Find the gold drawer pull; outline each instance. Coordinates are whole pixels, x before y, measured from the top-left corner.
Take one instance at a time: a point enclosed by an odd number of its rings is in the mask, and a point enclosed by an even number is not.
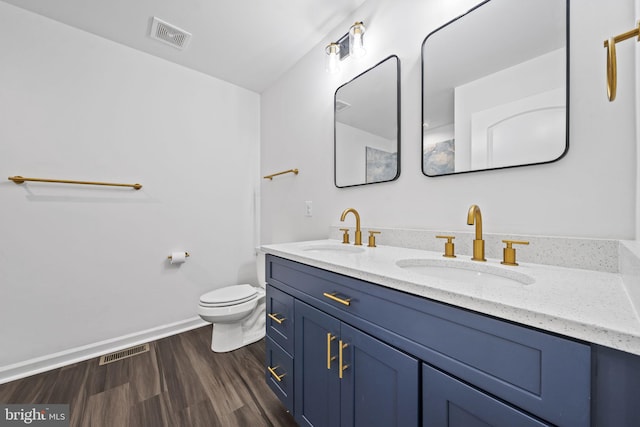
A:
[[[350,365],[344,365],[343,362],[343,349],[349,346],[347,345],[349,344],[343,342],[341,339],[339,342],[339,378],[342,379],[343,377],[343,371],[347,369]]]
[[[268,313],[268,317],[279,324],[282,324],[286,319],[285,317],[279,318],[277,317],[279,313]]]
[[[281,382],[283,377],[287,376],[286,375],[286,372],[280,375],[278,375],[275,371],[280,367],[278,366],[273,367],[268,366],[267,368],[271,374],[276,380],[276,381]]]
[[[323,292],[323,296],[328,298],[334,301],[342,304],[347,306],[351,306],[350,305],[351,298],[343,299],[336,296],[337,292],[329,293],[325,292],[324,294]]]
[[[331,342],[336,339],[336,336],[333,336],[330,332],[328,333],[327,334],[327,369],[331,370],[331,362],[336,359],[336,357],[331,355]]]

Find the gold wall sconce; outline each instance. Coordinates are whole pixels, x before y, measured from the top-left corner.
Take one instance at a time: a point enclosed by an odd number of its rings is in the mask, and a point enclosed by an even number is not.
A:
[[[610,39],[604,41],[604,47],[607,48],[607,88],[608,98],[610,102],[614,101],[616,97],[617,85],[617,70],[616,43],[626,40],[633,37],[637,37],[637,41],[640,41],[640,21],[638,21],[637,27],[631,30],[617,36],[609,38]]]
[[[340,69],[340,62],[350,56],[356,58],[364,56],[366,53],[364,46],[364,36],[366,29],[362,21],[358,21],[351,26],[348,32],[335,42],[331,42],[326,46],[325,51],[327,55],[326,64],[326,70],[330,73],[337,73]]]

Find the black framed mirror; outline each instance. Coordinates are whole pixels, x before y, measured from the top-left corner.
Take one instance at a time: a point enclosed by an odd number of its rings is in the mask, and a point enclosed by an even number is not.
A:
[[[341,188],[392,181],[398,178],[400,173],[400,60],[393,54],[338,88],[334,96],[334,180],[336,187]]]
[[[422,47],[422,171],[429,177],[554,162],[565,156],[569,146],[568,125],[569,96],[568,85],[569,56],[568,51],[569,19],[569,0],[486,0],[461,16],[437,29],[426,37]]]

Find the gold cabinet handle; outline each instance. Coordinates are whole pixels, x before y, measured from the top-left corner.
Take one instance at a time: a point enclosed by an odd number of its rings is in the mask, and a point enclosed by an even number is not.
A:
[[[504,240],[501,241],[507,245],[503,250],[503,260],[501,264],[513,266],[518,266],[518,263],[516,261],[516,250],[512,246],[513,244],[530,245],[528,241]]]
[[[345,370],[350,366],[348,365],[344,365],[343,362],[343,349],[349,346],[347,345],[349,344],[343,342],[341,339],[339,342],[339,378],[342,379],[344,370]]]
[[[273,367],[267,366],[267,368],[271,374],[276,380],[276,381],[281,382],[283,377],[287,376],[286,375],[286,372],[279,375],[276,373],[276,369],[277,369],[280,367],[278,366]]]
[[[327,334],[327,369],[330,370],[331,368],[331,362],[335,360],[336,358],[337,357],[331,355],[331,342],[336,339],[336,336],[333,336],[330,332],[328,333]]]
[[[277,317],[279,313],[268,313],[268,317],[272,319],[274,321],[279,324],[282,324],[286,319],[285,317],[279,318]]]
[[[336,296],[337,292],[329,293],[325,292],[324,291],[323,296],[341,304],[348,306],[350,306],[350,303],[351,299],[349,298],[344,299]]]

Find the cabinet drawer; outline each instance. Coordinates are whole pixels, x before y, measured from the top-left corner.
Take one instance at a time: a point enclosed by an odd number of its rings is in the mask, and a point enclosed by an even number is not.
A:
[[[269,255],[267,262],[267,281],[285,289],[293,295],[367,332],[412,355],[524,410],[558,425],[590,426],[590,377],[591,353],[588,345],[494,318],[335,273]],[[350,303],[346,305],[326,297],[325,293],[331,294]]]
[[[498,400],[427,365],[423,365],[423,427],[529,427],[550,427],[551,425],[541,421]]]
[[[266,381],[269,386],[282,402],[289,412],[293,414],[293,402],[294,378],[293,361],[292,357],[288,354],[267,336],[266,339]]]
[[[294,290],[302,293],[293,296],[303,299],[311,297],[324,304],[326,309],[338,310],[348,314],[366,319],[380,317],[380,312],[375,312],[379,305],[379,301],[374,301],[368,293],[362,291],[363,287],[361,281],[295,262],[268,255],[267,260],[267,282],[274,285],[285,285]],[[381,300],[385,305],[388,301]]]
[[[266,292],[266,321],[267,335],[276,342],[286,351],[291,355],[293,354],[294,344],[294,332],[293,297],[271,286],[267,285]]]

